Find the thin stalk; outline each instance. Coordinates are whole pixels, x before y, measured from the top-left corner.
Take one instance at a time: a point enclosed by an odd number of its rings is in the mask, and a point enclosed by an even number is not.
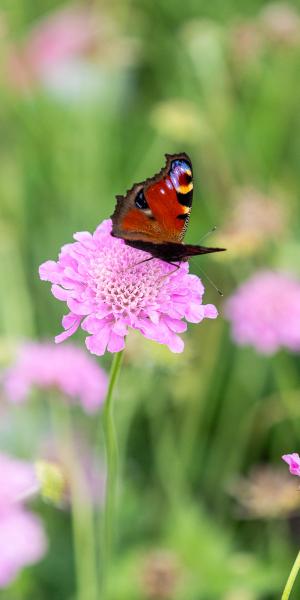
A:
[[[224,364],[222,357],[224,353],[224,343],[225,339],[223,326],[218,326],[214,332],[214,355],[206,357],[206,361],[202,368],[201,379],[204,379],[199,396],[195,394],[186,405],[185,418],[182,427],[182,434],[181,449],[180,466],[182,473],[182,480],[187,479],[187,472],[194,455],[196,445],[200,443],[197,438],[200,426],[209,430],[209,426],[210,422],[213,417],[213,412],[215,407],[216,389],[215,383],[216,379],[216,373],[219,366]],[[202,446],[204,445],[204,431],[200,435]],[[213,393],[214,389],[214,396],[210,395],[210,401],[207,402],[208,395]],[[220,378],[222,378],[222,373],[218,372]],[[203,421],[203,417],[205,420],[205,427]]]
[[[299,440],[300,432],[300,423],[297,411],[297,403],[290,391],[296,390],[299,384],[299,378],[298,373],[295,372],[291,358],[287,356],[282,352],[274,357],[273,364],[274,375],[284,413],[284,414],[288,419],[296,440]]]
[[[299,551],[290,573],[285,587],[282,595],[281,600],[288,600],[290,597],[291,592],[296,578],[300,568],[300,551]]]
[[[71,414],[71,407],[66,404],[64,398],[55,398],[50,400],[51,413],[53,430],[57,440],[59,457],[67,471],[70,493],[73,542],[76,574],[76,594],[77,600],[98,600],[97,561],[93,508],[91,496],[87,487],[84,475],[82,471],[74,442]]]
[[[106,477],[105,500],[104,514],[103,541],[104,574],[105,586],[110,565],[113,549],[115,520],[116,504],[116,493],[118,465],[118,449],[116,433],[113,410],[113,394],[122,363],[123,351],[115,354],[112,364],[107,394],[104,406],[103,415],[103,425],[106,459]]]

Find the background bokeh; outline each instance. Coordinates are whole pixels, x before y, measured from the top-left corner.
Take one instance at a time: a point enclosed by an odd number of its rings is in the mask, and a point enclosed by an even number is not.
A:
[[[0,135],[0,359],[3,372],[12,362],[23,339],[52,339],[60,330],[62,305],[50,295],[48,285],[40,283],[37,267],[48,258],[56,259],[60,246],[71,241],[74,231],[91,231],[114,211],[115,196],[162,168],[165,153],[187,152],[193,160],[195,182],[193,212],[186,239],[195,244],[215,225],[218,230],[206,240],[209,245],[225,245],[229,251],[221,255],[192,259],[189,269],[201,277],[206,287],[205,301],[217,304],[220,318],[189,327],[184,354],[178,355],[139,336],[130,333],[116,399],[119,441],[122,455],[122,474],[119,492],[118,540],[111,584],[111,600],[272,600],[279,597],[299,544],[300,495],[280,456],[300,449],[299,354],[281,350],[268,357],[234,343],[223,311],[226,300],[242,282],[262,268],[288,272],[300,279],[299,212],[300,174],[300,3],[278,4],[262,1],[137,0],[91,1],[72,5],[56,0],[2,0],[0,14],[1,78]],[[49,548],[42,562],[24,571],[0,596],[6,600],[70,600],[76,597],[70,511],[40,498],[31,505],[44,522]],[[1,450],[36,462],[42,445],[49,435],[43,391],[21,407],[10,405],[2,391],[0,433]],[[78,410],[73,417],[78,429],[91,442],[98,437],[100,415],[86,416]],[[225,294],[221,299],[203,274],[202,268]],[[108,370],[111,358],[107,355],[99,362]],[[78,332],[75,342],[83,347],[83,336]]]

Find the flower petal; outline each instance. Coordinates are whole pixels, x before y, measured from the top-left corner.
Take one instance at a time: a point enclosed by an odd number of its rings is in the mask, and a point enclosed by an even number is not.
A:
[[[282,458],[289,466],[290,474],[300,476],[300,458],[298,453],[293,453],[291,454],[287,454],[282,456]]]
[[[96,355],[101,356],[105,353],[108,342],[110,337],[111,327],[110,325],[106,325],[99,334],[95,334],[86,338],[86,346],[91,353]]]
[[[68,298],[70,294],[70,291],[68,290],[63,289],[62,287],[56,284],[53,284],[51,288],[51,291],[54,297],[59,300],[64,301],[66,301]]]
[[[168,346],[173,353],[180,353],[183,351],[184,347],[184,343],[183,340],[177,335],[174,334],[170,335],[167,342],[166,342]]]
[[[63,332],[55,337],[55,343],[60,343],[64,341],[69,337],[75,333],[79,326],[81,321],[81,320],[80,316],[75,319],[74,317],[73,324],[64,332]],[[71,321],[70,315],[68,315],[66,315],[63,319],[63,325],[67,323],[65,322],[69,322],[68,320],[68,316],[69,316],[69,320]],[[76,317],[76,315],[73,316]]]
[[[85,232],[76,232],[73,236],[74,239],[79,242],[83,245],[88,248],[94,247],[93,238],[93,237],[89,232],[83,231]]]
[[[195,323],[199,323],[205,316],[205,310],[203,305],[201,304],[197,304],[193,302],[189,302],[186,308],[185,313],[185,318],[190,322]]]
[[[116,334],[112,331],[110,335],[109,341],[107,347],[108,351],[113,353],[118,352],[124,349],[125,345],[125,338],[121,336]]]
[[[77,324],[77,327],[80,323],[81,319],[81,317],[75,314],[71,312],[63,316],[62,321],[62,327],[63,325],[64,329],[68,329],[76,324]]]
[[[67,303],[69,310],[78,315],[87,315],[91,313],[93,309],[93,305],[91,302],[87,301],[79,301],[74,299],[68,296]]]
[[[59,283],[61,278],[61,272],[56,262],[51,260],[49,260],[40,265],[39,270],[39,275],[41,280],[49,281],[53,283]]]
[[[208,305],[204,305],[204,316],[207,318],[213,319],[217,318],[218,314],[218,311],[215,306],[211,304],[206,304]]]
[[[173,319],[168,316],[164,316],[164,321],[165,323],[171,330],[172,331],[176,333],[182,333],[186,331],[187,327],[187,323],[178,319]]]
[[[112,331],[119,336],[120,336],[124,337],[128,332],[128,328],[127,324],[120,320],[114,323],[112,327]]]

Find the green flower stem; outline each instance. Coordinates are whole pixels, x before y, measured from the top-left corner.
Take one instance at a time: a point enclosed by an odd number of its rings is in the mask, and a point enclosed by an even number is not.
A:
[[[72,528],[76,575],[76,594],[77,600],[98,600],[98,584],[96,559],[97,559],[93,508],[92,499],[83,474],[74,441],[74,434],[72,424],[71,407],[67,405],[64,398],[50,398],[50,404],[53,430],[57,440],[59,455],[66,472],[70,489]]]
[[[279,396],[284,414],[289,421],[293,435],[296,441],[299,440],[300,432],[300,427],[298,403],[293,392],[298,389],[299,383],[299,377],[293,365],[292,359],[282,351],[282,352],[275,356],[273,360],[273,367],[274,377],[277,385]]]
[[[123,351],[120,352],[115,354],[112,363],[107,394],[105,401],[103,413],[103,426],[106,456],[106,467],[107,471],[106,480],[105,503],[104,511],[103,544],[104,574],[104,588],[106,584],[113,550],[116,501],[116,493],[118,462],[118,449],[114,419],[113,410],[113,393],[120,370],[123,356]]]
[[[282,595],[281,600],[288,600],[290,597],[291,592],[296,578],[300,568],[300,551],[299,551],[290,573],[285,587]]]

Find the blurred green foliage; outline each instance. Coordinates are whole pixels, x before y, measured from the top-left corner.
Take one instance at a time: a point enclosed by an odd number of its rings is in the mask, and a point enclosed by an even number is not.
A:
[[[236,190],[248,186],[270,197],[278,198],[286,215],[286,226],[274,240],[261,237],[260,247],[219,257],[193,260],[190,269],[202,277],[202,266],[227,296],[244,279],[260,266],[287,267],[299,276],[300,111],[300,43],[291,31],[284,36],[262,18],[268,3],[261,0],[220,2],[124,0],[92,3],[99,22],[106,14],[118,28],[107,42],[117,54],[113,65],[98,53],[96,64],[103,82],[98,95],[62,98],[40,82],[24,92],[10,84],[6,62],[12,45],[24,39],[37,20],[64,3],[41,0],[3,0],[1,11],[0,198],[0,249],[1,281],[0,298],[1,358],[3,365],[9,363],[12,347],[25,337],[53,337],[60,329],[62,306],[50,295],[48,286],[38,281],[38,264],[56,256],[60,247],[71,240],[74,231],[92,230],[113,212],[115,196],[162,168],[164,152],[187,151],[192,157],[195,176],[194,207],[186,239],[196,243],[215,224],[222,232],[232,222]],[[271,359],[259,357],[253,350],[234,347],[222,315],[222,302],[207,282],[206,300],[219,305],[220,319],[189,328],[184,355],[174,356],[167,350],[134,335],[130,336],[117,398],[118,435],[123,459],[118,521],[119,541],[110,587],[110,600],[146,600],[154,597],[178,600],[275,600],[280,594],[299,542],[299,510],[270,519],[238,511],[239,499],[230,492],[232,482],[263,462],[280,469],[280,454],[299,450],[299,358],[283,354]],[[37,507],[44,519],[50,539],[49,553],[42,564],[26,571],[11,588],[0,593],[4,600],[68,600],[75,596],[69,515],[41,503]],[[171,596],[149,596],[143,577],[147,556],[162,549],[175,555],[179,573]],[[15,429],[1,445],[28,454],[27,443],[20,443],[21,430],[35,431],[36,408],[33,404],[22,408],[22,416],[14,419]],[[132,49],[131,60],[124,64],[118,47],[121,36]],[[300,2],[287,5],[297,23]],[[97,424],[81,423],[83,428],[97,429]],[[108,367],[111,358],[106,356],[102,363]]]

